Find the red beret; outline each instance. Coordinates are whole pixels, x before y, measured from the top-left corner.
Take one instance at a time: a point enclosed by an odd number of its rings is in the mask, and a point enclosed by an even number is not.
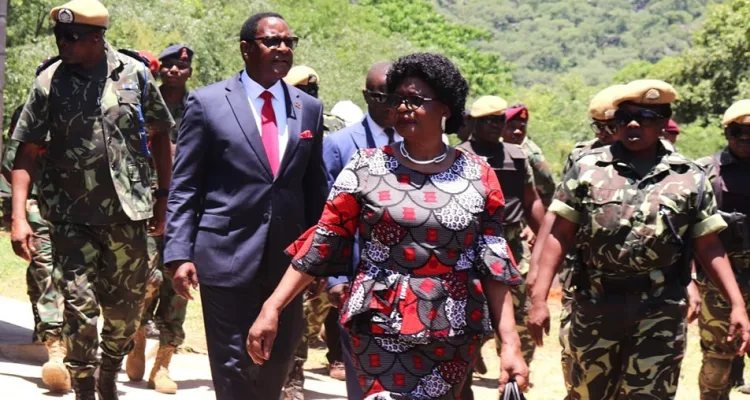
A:
[[[516,118],[526,121],[529,119],[528,110],[524,105],[520,104],[507,108],[505,112],[506,122]]]
[[[157,57],[153,54],[148,51],[142,50],[138,51],[139,55],[148,61],[149,65],[149,69],[153,76],[158,73],[160,67],[160,63]]]
[[[677,124],[674,120],[670,119],[666,128],[665,129],[666,132],[674,133],[675,134],[679,134],[680,132],[679,126]]]

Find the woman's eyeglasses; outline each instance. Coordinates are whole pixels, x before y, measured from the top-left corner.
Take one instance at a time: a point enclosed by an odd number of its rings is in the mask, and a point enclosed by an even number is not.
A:
[[[280,47],[282,43],[289,49],[294,50],[298,44],[299,38],[293,36],[287,37],[267,36],[262,37],[257,37],[253,39],[259,41],[266,47],[270,49],[275,49]]]
[[[432,98],[427,98],[417,95],[412,95],[404,96],[393,94],[389,96],[388,103],[389,107],[394,109],[398,108],[403,104],[409,111],[413,111],[418,109],[424,105],[427,102],[436,100]]]

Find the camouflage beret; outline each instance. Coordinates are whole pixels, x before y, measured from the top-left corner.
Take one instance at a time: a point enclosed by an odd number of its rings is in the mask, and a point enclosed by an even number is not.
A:
[[[108,28],[109,18],[109,13],[105,6],[100,2],[96,0],[72,0],[67,3],[52,9],[50,13],[50,17],[56,24],[77,24],[95,26],[104,28]]]
[[[590,103],[589,110],[589,114],[592,119],[603,121],[614,119],[614,114],[617,108],[613,101],[620,90],[626,86],[624,85],[613,85],[602,90],[593,97]]]
[[[727,109],[723,117],[722,121],[723,125],[727,126],[733,123],[744,125],[750,125],[750,99],[745,99],[739,101],[735,103]]]
[[[311,68],[307,66],[293,66],[289,71],[284,80],[288,84],[293,86],[313,84],[319,84],[320,82],[318,74]]]
[[[503,115],[509,104],[503,99],[497,96],[483,96],[476,100],[472,105],[470,115],[474,118],[479,118],[494,115]]]
[[[633,81],[624,86],[621,90],[618,90],[613,101],[616,106],[624,102],[630,102],[641,105],[668,105],[675,101],[677,97],[677,91],[669,84],[661,80],[646,79]]]

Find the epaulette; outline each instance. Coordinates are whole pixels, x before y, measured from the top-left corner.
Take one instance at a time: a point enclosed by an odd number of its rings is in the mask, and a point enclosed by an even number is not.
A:
[[[137,51],[129,49],[118,49],[118,52],[125,55],[135,59],[143,63],[146,67],[148,70],[150,62],[144,57],[140,55]]]
[[[60,60],[61,57],[58,55],[49,58],[43,61],[37,66],[36,71],[36,76],[39,76],[43,71],[56,62]]]

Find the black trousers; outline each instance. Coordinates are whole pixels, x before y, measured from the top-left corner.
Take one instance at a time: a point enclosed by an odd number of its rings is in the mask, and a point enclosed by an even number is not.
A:
[[[288,371],[291,367],[295,350],[300,340],[304,328],[302,306],[302,296],[298,296],[280,315],[278,333],[274,343],[270,359],[261,366],[254,364],[246,350],[246,342],[249,328],[258,316],[263,303],[275,288],[257,284],[250,287],[231,288],[205,285],[201,285],[200,289],[211,372],[217,400],[255,400],[265,399],[274,400],[279,398]]]

